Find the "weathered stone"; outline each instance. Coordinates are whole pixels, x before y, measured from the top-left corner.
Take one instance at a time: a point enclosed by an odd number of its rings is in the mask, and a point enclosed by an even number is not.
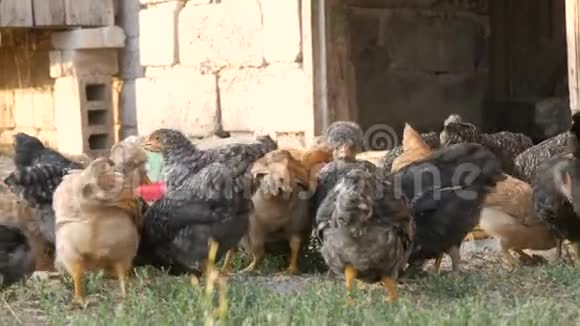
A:
[[[51,88],[46,88],[44,89],[34,89],[32,96],[33,105],[34,113],[34,127],[41,129],[54,129],[55,124],[54,117],[54,113],[53,92]]]
[[[138,130],[140,134],[145,134],[162,127],[179,129],[191,136],[205,136],[216,130],[219,122],[217,100],[216,76],[212,75],[202,75],[191,69],[178,66],[171,70],[154,78],[141,78],[136,80],[136,97]]]
[[[0,27],[33,27],[33,17],[32,0],[4,0],[0,2]]]
[[[115,22],[115,8],[113,0],[101,0],[97,1],[91,0],[65,0],[65,20],[67,25],[84,26],[112,26]]]
[[[71,31],[52,33],[52,44],[55,49],[71,50],[86,49],[122,48],[125,46],[125,34],[122,28],[115,26],[108,26],[106,27],[79,29]]]
[[[5,128],[15,128],[14,109],[14,94],[13,90],[0,90],[0,129]]]
[[[121,95],[120,118],[121,123],[124,127],[128,127],[137,128],[137,119],[136,114],[137,110],[136,101],[136,81],[128,81],[123,84]]]
[[[38,132],[38,136],[37,136],[45,145],[49,147],[54,148],[57,146],[56,137],[56,130],[54,129],[40,129]]]
[[[439,73],[466,72],[474,72],[484,57],[486,40],[484,26],[472,17],[437,13],[425,13],[398,11],[396,13],[383,17],[383,32],[386,53],[391,60],[390,65],[391,69],[410,70]]]
[[[178,14],[182,7],[182,3],[178,1],[160,3],[159,5],[153,6],[141,11],[139,15],[139,37],[140,61],[142,65],[159,66],[167,65],[169,66],[177,63],[177,41],[176,28]]]
[[[31,127],[31,128],[35,126],[34,119],[34,103],[33,105],[34,92],[30,89],[15,89],[14,92],[14,104],[13,108],[15,124],[19,127]]]
[[[264,69],[249,68],[238,70],[227,70],[222,72],[219,79],[220,99],[222,115],[222,125],[225,130],[230,131],[295,132],[304,131],[304,121],[308,114],[312,114],[307,107],[305,100],[304,74],[297,64],[290,65],[271,65]]]
[[[261,66],[263,62],[263,50],[262,23],[261,10],[256,0],[240,0],[238,1],[230,1],[216,5],[200,6],[188,3],[181,12],[179,18],[179,54],[181,64],[198,67],[205,66],[215,70],[227,66]]]
[[[287,0],[283,1],[275,0],[260,0],[263,20],[264,50],[264,57],[267,62],[294,62],[300,57],[301,51],[301,41],[300,12],[299,0]]]
[[[94,50],[57,50],[49,52],[50,64],[50,76],[53,78],[76,75],[80,76],[97,74],[106,75],[112,75],[117,73],[119,65],[117,55],[117,51],[112,49],[98,49]]]
[[[82,115],[83,111],[79,109],[81,98],[79,91],[79,80],[73,77],[63,77],[55,80],[54,92],[56,139],[57,148],[60,152],[71,155],[78,155],[84,152],[86,140],[83,133]]]
[[[139,37],[133,38],[127,38],[127,45],[119,54],[120,67],[121,77],[124,79],[133,79],[143,77],[145,68],[140,64]]]

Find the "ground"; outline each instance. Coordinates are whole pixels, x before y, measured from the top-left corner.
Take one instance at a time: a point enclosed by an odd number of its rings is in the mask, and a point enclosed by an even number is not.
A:
[[[225,325],[303,325],[328,324],[365,325],[388,324],[447,325],[486,325],[490,324],[513,325],[571,325],[580,323],[580,269],[553,261],[552,252],[547,255],[551,262],[542,266],[526,267],[513,271],[507,269],[498,256],[494,239],[465,243],[462,248],[463,272],[457,276],[450,274],[449,258],[445,259],[441,276],[429,272],[419,275],[404,277],[399,280],[400,302],[390,303],[384,301],[385,290],[378,287],[367,288],[358,283],[349,299],[341,279],[325,273],[312,273],[289,277],[272,275],[282,269],[285,262],[279,259],[269,259],[257,274],[246,275],[232,274],[227,283],[228,310]],[[14,286],[0,293],[0,325],[122,325],[157,324],[199,325],[210,316],[217,303],[205,300],[205,283],[193,288],[188,277],[169,276],[154,270],[145,268],[137,270],[131,281],[128,298],[121,300],[116,282],[105,279],[99,273],[88,278],[87,287],[91,304],[85,311],[70,305],[72,284],[68,277],[52,280],[33,278],[23,284]],[[9,158],[0,156],[0,178],[12,169]],[[248,263],[247,258],[238,255],[234,270],[239,270]]]

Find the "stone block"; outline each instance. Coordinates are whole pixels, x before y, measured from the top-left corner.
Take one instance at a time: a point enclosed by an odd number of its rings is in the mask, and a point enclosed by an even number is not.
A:
[[[382,34],[384,38],[385,52],[390,60],[391,69],[422,71],[436,73],[458,73],[475,71],[484,59],[488,39],[485,33],[485,26],[479,21],[470,16],[431,12],[393,11],[390,15],[383,17]]]
[[[98,49],[94,50],[58,50],[50,51],[49,55],[50,63],[50,77],[57,78],[76,75],[80,76],[85,75],[113,75],[118,73],[119,64],[117,51],[112,49]]]
[[[15,128],[14,107],[14,92],[11,90],[0,90],[0,129],[5,128]]]
[[[137,122],[136,113],[137,109],[136,102],[136,81],[128,81],[123,84],[121,92],[120,120],[120,122],[124,127],[128,127],[137,128]]]
[[[156,5],[140,11],[139,16],[139,27],[140,25],[139,35],[140,61],[142,65],[159,66],[167,65],[169,66],[177,63],[177,34],[176,36],[178,14],[183,6],[181,2],[174,1]]]
[[[306,104],[304,73],[297,64],[281,65],[271,65],[264,69],[250,68],[238,70],[233,69],[223,71],[219,79],[220,98],[222,117],[222,125],[224,130],[236,132],[250,131],[271,132],[299,132],[305,130],[305,122],[308,114],[312,114]]]
[[[54,92],[56,141],[56,149],[63,153],[71,155],[79,155],[85,152],[85,138],[83,132],[82,115],[84,112],[80,109],[81,97],[79,83],[78,79],[71,77],[64,77],[55,79]]]
[[[301,21],[299,0],[286,0],[282,1],[276,0],[260,0],[263,20],[264,54],[265,60],[270,63],[277,62],[294,62],[300,57],[301,51],[301,28],[300,23]]]
[[[136,100],[138,129],[140,134],[146,134],[162,127],[179,129],[191,136],[206,136],[216,130],[219,124],[216,77],[212,75],[202,75],[194,69],[188,69],[177,65],[169,71],[153,78],[141,78],[136,80]]]
[[[261,10],[256,0],[241,0],[237,1],[230,1],[215,5],[200,6],[188,3],[179,14],[179,50],[180,64],[198,67],[205,67],[216,70],[222,67],[231,66],[251,66],[255,67],[263,65],[263,43]]]
[[[0,27],[33,27],[33,15],[32,0],[4,0],[0,2]]]
[[[125,34],[122,28],[118,26],[108,26],[106,27],[79,29],[71,31],[52,33],[52,44],[55,49],[69,50],[90,49],[117,48],[123,48],[125,45]]]
[[[115,22],[115,8],[113,0],[101,0],[97,1],[91,0],[65,0],[65,20],[67,25],[84,26],[112,26]]]
[[[56,130],[54,129],[40,129],[38,132],[38,136],[37,136],[45,145],[46,146],[53,148],[57,147],[56,134]]]
[[[29,89],[15,89],[14,92],[14,104],[13,108],[14,112],[14,119],[16,126],[21,127],[27,127],[32,128],[35,126],[34,107],[34,94],[33,90]]]
[[[120,69],[121,77],[124,79],[134,79],[139,78],[144,76],[144,67],[140,63],[139,37],[133,38],[128,38],[126,47],[119,52]]]
[[[34,127],[41,129],[53,129],[55,125],[54,118],[54,112],[53,91],[49,88],[44,89],[35,89],[33,94],[34,122]]]

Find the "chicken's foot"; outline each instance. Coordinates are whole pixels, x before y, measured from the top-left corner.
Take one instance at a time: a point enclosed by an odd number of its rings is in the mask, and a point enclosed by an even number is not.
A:
[[[435,274],[439,274],[440,272],[441,262],[442,264],[443,255],[440,256],[436,258],[435,259],[433,266],[433,271]]]
[[[232,262],[234,253],[234,249],[231,249],[226,252],[226,254],[221,271],[224,276],[225,276],[229,275],[232,271]]]
[[[357,270],[351,265],[347,265],[344,270],[345,281],[345,285],[348,291],[352,291],[352,289],[353,283],[356,278],[357,274]]]
[[[507,247],[500,244],[501,250],[501,254],[502,256],[510,266],[512,271],[516,268],[520,267],[519,266],[519,262],[513,257],[511,253]]]
[[[397,301],[399,297],[397,287],[396,281],[390,277],[383,277],[382,280],[383,287],[388,290],[388,296],[384,299],[389,302],[393,302]]]
[[[84,281],[85,268],[82,262],[78,261],[73,263],[69,271],[73,280],[74,290],[74,295],[73,302],[80,305],[81,307],[86,308],[87,301],[85,296]]]
[[[460,255],[460,251],[458,246],[454,246],[449,249],[448,254],[450,256],[452,264],[452,273],[457,274],[461,271],[460,266],[460,260],[461,262]]]
[[[116,263],[114,267],[118,279],[121,292],[121,296],[125,299],[127,294],[126,289],[126,284],[127,276],[129,268],[128,268],[127,264],[123,263]]]
[[[286,275],[291,275],[296,274],[299,272],[298,267],[298,260],[301,242],[301,238],[298,236],[293,236],[291,239],[289,244],[291,253],[289,266],[288,266],[287,270],[281,273],[281,274]]]

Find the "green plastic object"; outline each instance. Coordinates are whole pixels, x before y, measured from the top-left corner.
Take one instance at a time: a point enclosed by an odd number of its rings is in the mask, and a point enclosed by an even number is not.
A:
[[[162,174],[163,159],[161,154],[152,152],[146,152],[147,157],[147,161],[146,166],[148,178],[153,182],[164,181],[164,177]]]

